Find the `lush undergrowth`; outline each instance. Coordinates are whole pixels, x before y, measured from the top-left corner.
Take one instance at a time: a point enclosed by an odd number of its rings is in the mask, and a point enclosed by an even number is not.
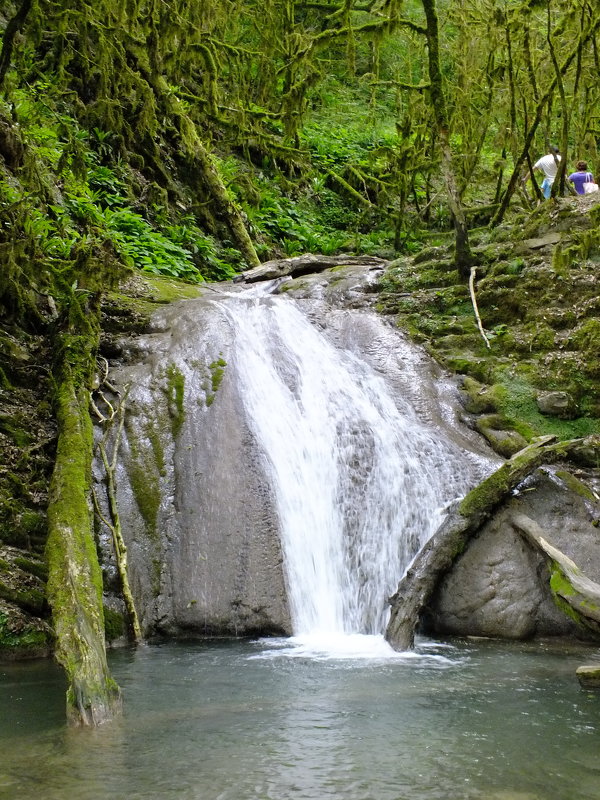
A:
[[[5,237],[7,248],[27,244],[36,263],[36,289],[54,292],[61,273],[72,277],[78,270],[66,267],[86,251],[96,250],[124,270],[130,269],[194,282],[226,280],[248,266],[226,235],[203,224],[194,192],[182,182],[164,188],[133,166],[135,160],[121,158],[114,131],[82,128],[59,91],[49,83],[40,82],[14,92],[10,103],[0,101],[0,120],[8,132],[11,118],[19,120],[12,133],[12,150],[0,172],[0,214],[14,230]],[[384,139],[377,128],[365,129],[360,118],[347,125],[350,112],[337,126],[327,125],[317,117],[305,129],[302,142],[302,168],[297,175],[283,173],[273,160],[260,169],[229,152],[214,160],[231,198],[242,210],[261,260],[310,252],[333,253],[344,251],[392,254],[393,233],[388,217],[368,201],[361,203],[346,169],[351,161],[353,171],[373,162]],[[15,229],[21,221],[23,230],[17,235]]]

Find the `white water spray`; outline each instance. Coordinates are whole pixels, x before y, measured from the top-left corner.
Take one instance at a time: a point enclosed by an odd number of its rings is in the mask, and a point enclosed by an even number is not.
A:
[[[251,426],[265,458],[276,501],[280,521],[291,616],[295,636],[324,641],[355,634],[382,635],[387,619],[387,600],[414,555],[440,523],[444,504],[467,489],[465,473],[456,467],[461,451],[436,430],[422,424],[409,404],[392,396],[382,376],[353,354],[332,344],[289,298],[245,296],[229,297],[226,307],[235,329],[235,366]]]

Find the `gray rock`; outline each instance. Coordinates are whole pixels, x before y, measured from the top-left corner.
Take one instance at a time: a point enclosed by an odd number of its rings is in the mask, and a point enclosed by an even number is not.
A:
[[[431,632],[519,639],[537,636],[585,636],[575,623],[556,606],[550,590],[548,569],[544,558],[527,544],[510,524],[510,516],[515,510],[524,513],[538,522],[552,544],[568,556],[595,582],[600,578],[600,533],[594,524],[595,516],[589,502],[576,493],[569,490],[549,468],[539,470],[521,486],[521,491],[513,497],[488,521],[442,581],[434,598],[427,620],[428,628]]]
[[[252,283],[265,280],[270,280],[288,276],[298,277],[297,276],[320,272],[333,267],[356,265],[366,267],[370,266],[381,267],[388,263],[383,259],[375,256],[361,255],[347,255],[329,256],[310,253],[295,257],[271,260],[244,272],[234,278],[234,282]]]
[[[278,515],[265,460],[257,445],[240,395],[230,307],[219,296],[244,290],[230,285],[219,289],[207,287],[204,297],[172,304],[153,315],[151,333],[123,343],[122,350],[132,363],[111,372],[111,383],[127,393],[125,421],[116,478],[122,527],[127,546],[131,586],[144,633],[176,636],[281,634],[292,633],[283,566]],[[397,393],[399,403],[411,402],[420,420],[446,432],[456,447],[472,452],[473,484],[483,477],[493,456],[479,436],[459,423],[459,400],[453,385],[427,355],[412,344],[389,322],[365,309],[374,296],[370,290],[378,270],[362,267],[339,269],[289,282],[289,292],[334,343],[368,361]],[[115,575],[109,535],[101,531],[105,575]],[[248,303],[268,302],[249,291]],[[101,465],[96,464],[96,479],[102,481]],[[346,310],[348,300],[359,309]]]
[[[269,488],[251,434],[245,422],[233,375],[235,367],[228,362],[227,317],[209,298],[174,304],[158,313],[154,320],[154,333],[138,339],[132,352],[138,363],[113,372],[112,379],[120,388],[129,387],[117,479],[119,508],[127,548],[132,589],[145,634],[193,635],[290,633],[290,625],[275,512]],[[109,546],[105,546],[105,562],[110,562]]]
[[[563,419],[575,419],[579,414],[579,410],[575,401],[572,395],[565,391],[551,391],[547,392],[541,392],[537,395],[536,400],[539,409],[542,414],[553,416]]]
[[[554,231],[536,238],[524,240],[515,247],[515,253],[524,253],[533,250],[539,250],[553,246],[562,240],[561,234]]]
[[[591,688],[600,689],[600,664],[595,664],[593,665],[583,665],[577,668],[576,675],[580,684],[584,688]]]

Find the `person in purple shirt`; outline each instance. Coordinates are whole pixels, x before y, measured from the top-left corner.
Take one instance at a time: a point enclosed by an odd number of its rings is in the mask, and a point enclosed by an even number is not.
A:
[[[590,182],[595,182],[592,173],[588,171],[588,166],[586,161],[579,161],[576,163],[577,171],[568,176],[568,180],[572,183],[577,194],[581,195],[585,194],[583,183]]]

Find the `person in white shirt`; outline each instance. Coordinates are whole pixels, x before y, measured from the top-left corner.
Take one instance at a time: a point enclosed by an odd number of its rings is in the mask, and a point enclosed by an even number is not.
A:
[[[553,184],[558,171],[558,166],[561,159],[558,148],[552,144],[549,149],[549,154],[542,157],[533,165],[534,170],[538,170],[544,174],[544,178],[541,187],[542,193],[546,199],[550,198]]]

